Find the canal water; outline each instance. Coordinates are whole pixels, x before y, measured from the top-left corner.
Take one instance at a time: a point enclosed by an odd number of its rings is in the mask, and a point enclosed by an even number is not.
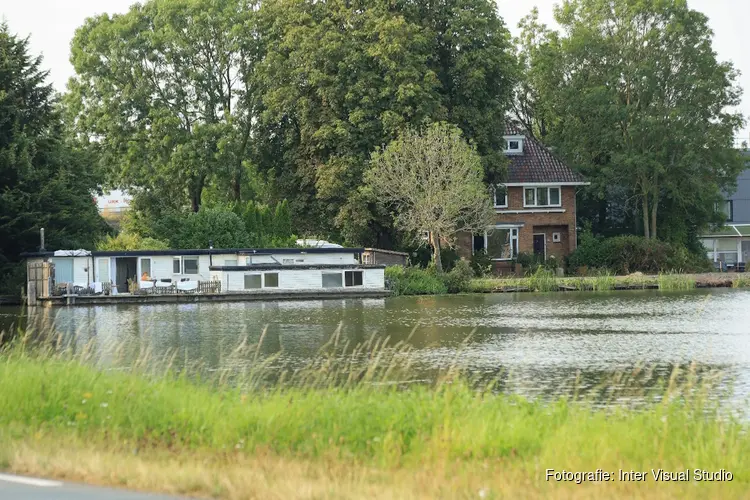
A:
[[[440,371],[452,365],[479,379],[496,380],[499,390],[545,399],[575,392],[615,390],[622,396],[654,387],[676,367],[704,374],[721,373],[726,397],[743,402],[750,394],[750,291],[725,289],[682,292],[638,291],[597,293],[501,294],[324,301],[125,305],[47,309],[36,309],[32,317],[19,319],[56,334],[79,348],[87,344],[102,365],[129,365],[146,351],[155,359],[172,355],[177,365],[191,359],[217,371],[238,360],[230,354],[243,339],[257,346],[265,329],[260,347],[243,361],[250,364],[271,357],[284,368],[302,366],[316,358],[338,330],[339,343],[359,344],[388,337],[389,346],[401,341],[412,347],[413,378],[428,381]],[[18,322],[18,309],[0,308],[0,330]]]

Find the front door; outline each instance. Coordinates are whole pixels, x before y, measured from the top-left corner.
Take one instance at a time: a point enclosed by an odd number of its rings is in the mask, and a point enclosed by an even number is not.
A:
[[[543,234],[533,234],[533,250],[535,255],[546,259],[546,235],[542,233]]]
[[[128,279],[135,281],[137,280],[137,258],[132,258],[116,258],[115,262],[116,274],[116,285],[119,293],[130,292],[128,285]]]

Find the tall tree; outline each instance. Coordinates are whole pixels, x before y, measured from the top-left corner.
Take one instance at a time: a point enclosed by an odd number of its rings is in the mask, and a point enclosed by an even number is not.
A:
[[[562,26],[562,35],[544,30],[532,16],[524,23],[522,39],[530,59],[526,65],[525,82],[533,91],[535,119],[549,131],[549,139],[570,162],[580,167],[592,183],[592,197],[602,201],[618,191],[634,202],[632,210],[640,219],[640,228],[646,237],[675,234],[670,228],[661,228],[660,223],[669,225],[674,218],[689,219],[692,226],[699,226],[712,220],[714,203],[719,197],[721,189],[731,186],[743,164],[732,148],[732,137],[743,121],[742,116],[729,110],[738,103],[741,92],[736,85],[736,73],[731,64],[719,62],[711,44],[713,34],[708,25],[706,16],[689,8],[684,0],[567,0],[555,10],[556,21]]]
[[[442,273],[441,246],[443,241],[452,244],[458,232],[474,233],[485,230],[492,222],[494,215],[486,185],[483,181],[484,174],[480,157],[474,148],[467,143],[457,127],[443,123],[431,125],[422,133],[409,129],[387,146],[373,155],[371,168],[367,173],[367,184],[381,202],[392,210],[397,226],[416,240],[425,231],[429,232],[436,269]]]
[[[77,75],[69,83],[68,104],[76,115],[78,131],[92,142],[101,153],[103,165],[109,169],[111,182],[135,190],[135,194],[160,198],[176,209],[188,203],[194,212],[199,210],[204,188],[212,182],[223,186],[228,199],[240,201],[253,118],[250,75],[259,56],[252,0],[151,0],[143,4],[136,4],[124,15],[102,15],[89,19],[77,31],[72,44],[72,62]]]
[[[305,233],[340,234],[350,242],[372,243],[389,231],[389,221],[378,212],[377,204],[360,190],[371,151],[392,140],[408,126],[445,119],[457,125],[476,143],[488,176],[502,176],[503,161],[500,129],[516,73],[508,33],[490,0],[342,1],[270,0],[261,7],[267,54],[258,73],[262,82],[262,108],[259,137],[262,154],[257,164],[274,176],[279,197],[289,198],[291,210]]]
[[[39,228],[46,229],[46,241],[49,248],[91,248],[95,240],[105,229],[105,224],[99,215],[92,197],[97,187],[97,177],[93,158],[73,140],[66,136],[62,120],[51,85],[45,83],[48,73],[41,69],[42,59],[29,54],[28,41],[12,34],[7,24],[0,24],[0,276],[7,271],[6,266],[17,261],[21,252],[37,250],[39,243]]]

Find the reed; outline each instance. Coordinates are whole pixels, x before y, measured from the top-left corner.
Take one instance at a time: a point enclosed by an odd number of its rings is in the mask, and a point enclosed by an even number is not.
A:
[[[738,275],[733,278],[732,283],[732,288],[746,288],[750,287],[750,276]]]
[[[24,336],[0,351],[0,380],[13,382],[0,384],[0,467],[14,472],[47,475],[170,492],[226,498],[378,497],[385,483],[386,498],[438,498],[475,497],[480,490],[495,497],[568,497],[571,485],[549,485],[538,467],[575,470],[648,470],[651,466],[674,470],[692,466],[733,471],[736,492],[746,491],[750,478],[750,433],[745,422],[721,413],[709,397],[718,388],[717,378],[703,377],[694,365],[685,370],[676,369],[649,394],[640,382],[654,374],[641,367],[619,374],[599,388],[602,395],[611,393],[612,385],[630,387],[643,404],[639,407],[618,406],[602,409],[580,394],[549,403],[496,393],[493,383],[479,384],[452,364],[430,381],[414,383],[413,353],[409,345],[374,337],[354,347],[342,340],[340,327],[313,362],[268,381],[276,358],[259,355],[264,333],[257,344],[242,341],[228,356],[226,367],[209,376],[196,364],[175,372],[173,355],[157,359],[146,348],[128,370],[98,369],[93,346],[74,352],[55,341]],[[622,489],[604,490],[586,484],[575,490],[575,495],[606,496],[660,495],[659,483],[646,490]],[[670,494],[690,497],[720,495],[719,485],[694,485]],[[267,463],[267,475],[256,477]]]
[[[678,291],[691,290],[696,288],[696,279],[690,275],[675,273],[660,273],[657,278],[658,286],[660,290],[671,291]]]

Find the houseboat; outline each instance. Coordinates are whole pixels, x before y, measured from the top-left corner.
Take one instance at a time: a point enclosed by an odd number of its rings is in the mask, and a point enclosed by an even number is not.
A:
[[[383,296],[387,294],[384,282],[384,265],[363,263],[364,248],[325,247],[321,248],[149,250],[122,251],[61,250],[53,252],[26,253],[29,303],[83,303],[209,300],[250,300],[265,298]]]

